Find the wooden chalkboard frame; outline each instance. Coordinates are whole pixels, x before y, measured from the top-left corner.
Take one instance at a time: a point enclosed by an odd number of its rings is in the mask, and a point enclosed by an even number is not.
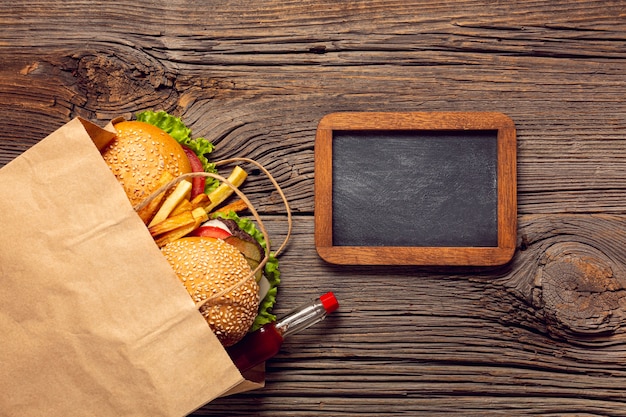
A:
[[[514,123],[507,115],[495,112],[408,112],[404,113],[378,112],[330,113],[320,120],[316,134],[315,147],[315,239],[316,249],[321,258],[332,264],[351,265],[404,265],[427,266],[496,266],[505,264],[511,260],[515,252],[517,232],[516,135]],[[394,130],[411,131],[453,131],[460,135],[464,131],[497,131],[497,246],[480,247],[454,246],[438,247],[420,246],[338,246],[333,243],[333,131],[390,131]]]

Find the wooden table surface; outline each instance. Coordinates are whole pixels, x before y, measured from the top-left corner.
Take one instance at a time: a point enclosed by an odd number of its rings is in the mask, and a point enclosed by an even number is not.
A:
[[[213,401],[192,415],[199,416],[567,415],[626,416],[626,2],[622,1],[325,1],[91,1],[25,0],[0,3],[0,155],[0,167],[77,115],[104,126],[111,118],[147,109],[164,109],[182,117],[197,136],[208,136],[218,146],[213,157],[245,156],[262,162],[283,186],[294,210],[294,234],[281,260],[283,280],[276,312],[280,314],[322,291],[333,290],[342,304],[339,312],[318,326],[288,340],[278,356],[267,364],[266,388]],[[314,179],[313,146],[317,122],[326,114],[339,111],[499,111],[514,119],[518,136],[518,246],[513,262],[497,269],[442,268],[338,267],[324,263],[316,254],[313,238]],[[284,208],[264,177],[252,175],[244,189],[268,221],[275,241],[285,232]]]

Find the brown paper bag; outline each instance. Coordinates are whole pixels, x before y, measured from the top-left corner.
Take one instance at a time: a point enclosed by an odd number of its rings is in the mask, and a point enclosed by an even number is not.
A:
[[[0,393],[0,416],[183,416],[219,396],[263,386],[245,380],[236,369],[153,241],[141,219],[135,214],[122,189],[101,158],[98,148],[104,146],[113,136],[111,125],[105,130],[81,119],[74,119],[0,170]]]

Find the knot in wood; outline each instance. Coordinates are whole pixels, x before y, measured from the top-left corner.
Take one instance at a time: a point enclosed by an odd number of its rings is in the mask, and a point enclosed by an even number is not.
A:
[[[157,61],[134,50],[130,55],[121,53],[115,54],[105,53],[98,53],[88,54],[77,58],[73,73],[78,87],[85,100],[83,107],[101,113],[110,112],[115,115],[119,115],[123,109],[130,108],[134,109],[154,106],[155,99],[160,104],[170,96],[174,81],[174,77],[165,70]],[[150,99],[151,103],[141,103]]]
[[[570,243],[561,243],[552,246],[546,252],[542,262],[543,266],[539,270],[535,284],[541,289],[540,298],[549,330],[560,336],[571,335],[585,335],[590,336],[616,332],[624,318],[623,306],[626,301],[624,287],[614,275],[610,260],[596,249],[582,244]]]

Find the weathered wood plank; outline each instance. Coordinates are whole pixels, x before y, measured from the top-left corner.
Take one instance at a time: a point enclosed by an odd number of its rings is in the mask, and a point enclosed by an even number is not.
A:
[[[624,360],[625,281],[626,101],[626,21],[623,1],[531,1],[527,2],[349,1],[246,2],[223,0],[210,2],[48,1],[0,2],[0,118],[5,123],[0,138],[0,167],[75,116],[81,116],[104,125],[113,117],[157,106],[182,116],[196,134],[209,137],[218,145],[214,157],[247,156],[266,164],[284,188],[296,213],[296,231],[281,263],[284,276],[277,312],[285,312],[303,299],[333,289],[343,304],[340,312],[321,325],[291,339],[269,367],[266,389],[217,400],[194,415],[340,416],[419,415],[623,415],[626,404]],[[498,269],[343,268],[324,264],[313,250],[313,140],[318,119],[333,111],[501,111],[515,120],[518,133],[519,248],[513,263]],[[253,172],[244,188],[270,223],[276,242],[285,230],[280,200],[265,178]]]
[[[525,101],[497,99],[501,91],[481,92],[482,97],[441,97],[441,92],[457,91],[463,83],[451,83],[434,76],[438,81],[400,97],[394,92],[402,87],[390,81],[386,90],[379,86],[377,95],[368,95],[364,88],[359,92],[324,96],[322,92],[310,95],[295,95],[276,86],[277,96],[265,98],[261,92],[259,100],[217,99],[205,100],[191,96],[204,93],[202,88],[186,88],[184,102],[193,106],[182,114],[198,134],[214,138],[218,147],[216,157],[244,154],[262,161],[275,171],[296,202],[294,208],[301,211],[312,211],[312,195],[305,196],[312,186],[312,142],[317,122],[323,115],[333,111],[350,110],[373,110],[382,97],[389,97],[382,105],[384,110],[505,110],[518,124],[519,154],[519,213],[582,212],[624,212],[624,206],[621,197],[626,187],[624,174],[626,167],[623,156],[626,140],[620,132],[626,124],[620,104],[611,103],[621,92],[620,86],[606,94],[606,102],[595,104],[584,103],[584,95],[577,99],[580,103],[567,105],[557,100],[573,96],[564,88],[552,99],[541,98],[538,93],[528,91]],[[2,163],[6,163],[73,115],[81,115],[93,119],[94,115],[89,111],[72,109],[83,101],[80,96],[64,89],[58,92],[51,85],[64,82],[50,71],[36,75],[18,75],[16,84],[2,94],[4,118],[9,125],[1,145],[3,152]],[[132,110],[154,106],[158,103],[113,102],[120,111],[110,111],[103,116],[102,125],[115,114],[131,114]],[[32,87],[33,83],[39,94],[22,104],[29,107],[19,112],[11,97],[20,97],[19,91]],[[289,80],[285,72],[281,81],[288,84],[299,82],[295,71]],[[347,83],[349,79],[342,79],[329,86],[329,91],[341,90],[341,83]],[[483,100],[498,100],[496,106],[483,104]],[[102,100],[109,100],[114,93],[102,94]],[[98,109],[100,102],[96,101],[90,105]],[[423,91],[429,87],[433,90],[428,95]],[[415,97],[419,97],[420,104],[415,106]],[[532,95],[537,96],[537,103],[531,100]],[[534,117],[542,111],[541,119]],[[556,129],[543,126],[561,126]],[[609,114],[607,107],[615,110]],[[257,80],[261,84],[269,80]],[[250,78],[259,76],[251,73]],[[323,82],[329,84],[327,77]]]
[[[522,216],[520,227],[520,249],[513,263],[493,274],[488,270],[429,270],[414,268],[344,268],[323,264],[312,249],[312,223],[308,217],[297,217],[293,241],[281,260],[283,279],[277,312],[287,310],[299,299],[332,288],[343,304],[339,312],[317,327],[288,340],[278,357],[268,363],[267,387],[261,391],[218,400],[199,411],[195,415],[237,415],[269,403],[275,415],[299,415],[346,410],[349,415],[407,415],[419,411],[435,415],[454,412],[477,416],[484,413],[526,415],[539,414],[617,415],[626,402],[624,360],[624,305],[626,298],[623,245],[626,240],[624,216]],[[307,400],[297,404],[302,387],[306,387]],[[278,235],[281,225],[272,221],[271,230]],[[564,274],[553,274],[554,269],[562,269]]]
[[[169,91],[162,101],[158,91],[155,99],[132,98],[108,87],[108,64],[87,61],[84,72],[98,74],[95,80],[83,80],[87,90],[96,90],[93,95],[71,90],[81,86],[65,85],[64,73],[50,65],[41,64],[38,69],[26,75],[11,76],[11,86],[2,93],[3,117],[10,124],[1,144],[4,164],[72,116],[79,115],[100,120],[101,125],[117,114],[131,115],[134,110],[162,105],[183,115],[198,134],[215,138],[219,156],[244,154],[259,159],[276,171],[295,201],[294,208],[300,211],[312,211],[312,195],[304,196],[312,186],[312,142],[317,122],[323,115],[333,111],[382,109],[389,110],[503,110],[517,122],[519,143],[519,209],[521,213],[580,212],[624,212],[621,196],[626,186],[623,175],[626,170],[622,156],[626,142],[620,132],[626,124],[620,104],[614,102],[623,86],[618,84],[605,94],[604,102],[586,103],[586,98],[594,88],[593,84],[586,87],[590,92],[573,91],[581,88],[560,86],[557,78],[541,88],[559,90],[543,94],[537,90],[508,95],[502,85],[493,87],[482,79],[490,75],[475,72],[473,80],[468,70],[439,69],[433,75],[419,69],[413,70],[412,79],[403,89],[400,81],[409,72],[404,68],[361,71],[358,77],[373,78],[384,72],[385,83],[364,85],[350,81],[350,72],[339,70],[327,77],[328,70],[308,73],[296,69],[279,71],[279,75],[258,76],[258,71],[229,77],[247,79],[246,83],[262,85],[274,84],[275,95],[245,87],[242,95],[259,96],[257,100],[236,98],[238,91],[220,91],[224,74],[206,83],[216,85],[217,92],[180,82],[181,93]],[[154,97],[150,88],[140,85],[133,89],[139,97]],[[465,72],[466,82],[449,80],[453,71]],[[295,91],[309,89],[318,82],[321,87],[317,92],[299,94]],[[38,93],[25,98],[18,92],[35,87]],[[126,79],[120,79],[111,87],[126,88]],[[21,97],[24,108],[15,107],[14,97]],[[593,92],[594,100],[601,100],[602,92]],[[477,90],[472,93],[466,87],[469,83]],[[343,84],[348,84],[353,91],[347,91]],[[203,98],[207,92],[215,97]],[[502,67],[502,74],[510,70]],[[396,93],[405,90],[404,96]]]

